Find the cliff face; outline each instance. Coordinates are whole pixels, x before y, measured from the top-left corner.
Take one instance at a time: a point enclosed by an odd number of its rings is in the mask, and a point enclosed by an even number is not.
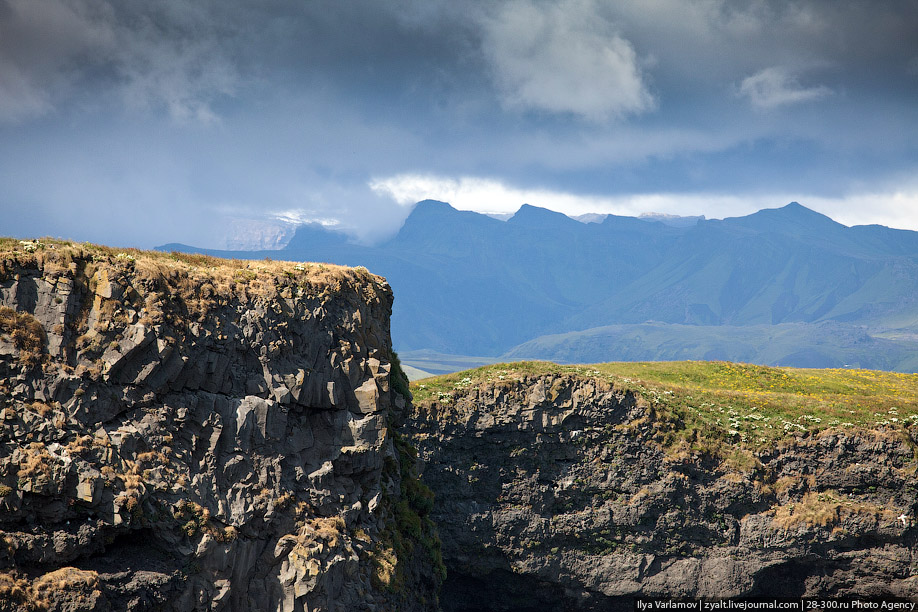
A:
[[[444,566],[432,519],[440,525],[449,576],[440,599],[446,611],[632,608],[631,596],[848,595],[918,597],[916,430],[893,406],[889,425],[790,435],[758,454],[709,452],[671,442],[679,420],[596,371],[492,369],[485,379],[461,378],[413,405],[391,354],[388,325],[392,296],[384,281],[361,269],[279,262],[233,262],[201,257],[114,251],[98,247],[0,241],[0,612],[8,610],[436,610]],[[433,493],[415,478],[419,466]]]
[[[440,528],[448,577],[442,596],[444,611],[572,609],[583,610],[632,609],[632,596],[726,597],[731,596],[877,596],[918,597],[918,563],[914,518],[917,505],[915,429],[829,430],[817,435],[793,435],[753,459],[744,455],[723,459],[666,446],[660,433],[672,428],[647,402],[599,377],[568,373],[529,375],[496,369],[489,381],[461,380],[415,404],[407,426],[425,464],[423,479],[438,496],[432,515]]]
[[[364,270],[279,262],[230,262],[201,257],[114,251],[98,247],[5,240],[0,248],[0,609],[85,610],[436,610],[438,542],[426,514],[427,492],[411,481],[410,457],[386,424],[406,403],[391,368],[389,326],[392,295],[386,282]]]

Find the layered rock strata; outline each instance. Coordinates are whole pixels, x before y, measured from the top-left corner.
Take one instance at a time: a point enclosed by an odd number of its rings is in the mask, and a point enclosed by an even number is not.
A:
[[[667,426],[644,401],[602,379],[572,374],[508,375],[475,385],[466,379],[428,401],[417,402],[408,421],[409,438],[418,446],[424,465],[423,479],[438,496],[432,515],[440,526],[444,557],[449,573],[441,598],[446,611],[575,610],[632,609],[634,596],[713,598],[744,596],[873,596],[918,598],[918,553],[914,520],[917,503],[915,429],[845,430],[793,436],[748,462],[687,453],[663,446],[661,432]]]
[[[387,423],[405,404],[406,387],[392,369],[389,324],[392,296],[386,281],[361,269],[278,262],[231,262],[202,257],[116,251],[92,246],[5,240],[0,255],[0,610],[277,610],[281,611],[432,610],[437,608],[436,538],[426,514],[427,492],[410,480],[405,447],[399,452]]]

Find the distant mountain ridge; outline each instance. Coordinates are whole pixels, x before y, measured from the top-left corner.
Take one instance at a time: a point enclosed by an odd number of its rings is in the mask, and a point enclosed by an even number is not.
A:
[[[782,324],[813,325],[833,323],[819,332],[827,341],[817,353],[808,352],[811,332],[800,333],[800,346],[787,345],[787,355],[749,351],[728,342],[738,354],[768,354],[769,364],[802,365],[796,355],[805,355],[806,365],[858,365],[878,362],[870,351],[918,334],[918,233],[879,226],[847,227],[795,202],[783,207],[721,220],[698,218],[693,223],[611,215],[587,224],[547,209],[525,204],[507,221],[455,208],[441,201],[419,201],[396,236],[374,248],[349,244],[343,235],[318,226],[301,226],[284,250],[253,252],[219,252],[169,244],[161,248],[257,259],[265,257],[362,265],[388,278],[396,297],[392,321],[393,339],[400,350],[430,349],[453,354],[550,358],[549,342],[530,343],[535,338],[612,326],[655,325],[722,327],[717,336],[738,328],[736,343],[753,343],[769,326]],[[589,334],[589,349],[579,350],[565,339],[565,362],[587,355],[605,361],[629,351],[620,342],[630,334],[616,332],[618,340],[608,343],[608,355],[597,349],[599,334]],[[910,348],[892,352],[901,357],[884,362],[886,369],[914,369]],[[864,342],[863,360],[851,340],[860,334],[885,338],[880,344]],[[712,347],[688,345],[680,357],[704,359]],[[643,345],[644,359],[662,358],[667,351]],[[674,326],[671,332],[684,338],[686,331]]]

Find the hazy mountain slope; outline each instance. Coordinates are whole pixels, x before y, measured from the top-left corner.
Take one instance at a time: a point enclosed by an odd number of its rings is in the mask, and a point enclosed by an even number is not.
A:
[[[914,312],[918,277],[918,249],[911,249],[911,236],[904,238],[895,230],[847,228],[794,203],[781,209],[764,211],[743,218],[702,222],[677,239],[660,265],[646,271],[639,279],[567,320],[563,326],[572,329],[619,323],[636,323],[651,320],[673,323],[720,325],[774,324],[783,322],[836,320],[869,324],[890,313]],[[883,242],[884,230],[890,234],[889,244]]]
[[[259,259],[266,257],[361,265],[387,278],[396,296],[391,328],[399,349],[473,355],[499,355],[538,336],[652,321],[681,325],[728,326],[723,333],[745,326],[837,322],[862,327],[895,343],[918,332],[918,233],[875,226],[847,227],[796,203],[738,218],[699,220],[693,225],[664,224],[659,221],[609,215],[595,223],[582,223],[555,212],[527,205],[506,221],[429,200],[418,203],[397,235],[379,246],[349,244],[343,235],[316,225],[302,226],[283,251],[219,252],[222,256]],[[835,341],[823,357],[830,363],[871,363],[869,352],[859,356]],[[810,348],[807,342],[819,335],[817,329],[798,334],[799,344],[773,360]],[[596,354],[586,351],[596,360],[621,358],[616,353]],[[681,357],[703,358],[707,349],[700,348]],[[641,359],[663,358],[668,353],[660,348],[657,354],[642,354]],[[178,245],[167,245],[170,249],[202,251]],[[735,346],[744,346],[748,340],[737,336]]]
[[[659,244],[680,232],[659,224],[628,218],[607,219],[605,223],[587,225],[547,210],[525,205],[506,223],[480,214],[457,211],[445,203],[427,201],[419,203],[397,236],[377,249],[378,253],[398,255],[400,262],[393,266],[384,256],[364,265],[388,278],[398,298],[393,318],[393,333],[404,348],[428,348],[463,354],[498,354],[512,345],[532,338],[534,330],[554,330],[558,322],[575,315],[587,304],[598,302],[661,260]]]
[[[517,346],[502,355],[507,360],[536,359],[567,363],[589,363],[610,354],[624,361],[701,359],[708,360],[722,360],[778,366],[821,368],[834,367],[852,367],[883,370],[918,371],[918,339],[892,340],[872,337],[862,328],[831,322],[821,324],[785,323],[774,325],[728,326],[709,326],[654,323],[615,325],[539,337]]]

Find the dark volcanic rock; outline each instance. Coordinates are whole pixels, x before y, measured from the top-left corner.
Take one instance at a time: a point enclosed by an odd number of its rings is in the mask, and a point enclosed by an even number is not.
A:
[[[280,262],[239,263],[192,256],[114,252],[103,248],[29,243],[0,256],[0,538],[0,610],[35,608],[57,610],[435,610],[440,578],[429,568],[437,544],[429,520],[421,520],[406,492],[404,454],[396,449],[387,421],[407,400],[391,388],[389,326],[392,295],[385,281],[362,270]],[[422,526],[410,535],[399,532],[406,515]]]
[[[440,527],[448,576],[442,598],[445,611],[595,610],[632,609],[633,596],[723,597],[738,596],[865,596],[918,597],[915,515],[916,493],[914,439],[902,430],[824,432],[817,436],[791,437],[784,446],[760,455],[755,466],[741,469],[728,462],[663,449],[653,411],[637,398],[598,378],[561,375],[513,376],[475,386],[463,385],[436,400],[417,403],[406,425],[425,465],[423,479],[437,495],[432,515]]]

